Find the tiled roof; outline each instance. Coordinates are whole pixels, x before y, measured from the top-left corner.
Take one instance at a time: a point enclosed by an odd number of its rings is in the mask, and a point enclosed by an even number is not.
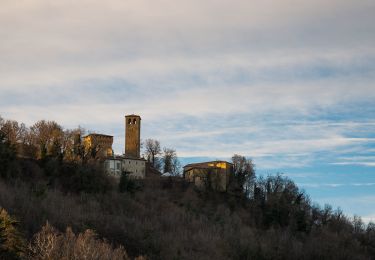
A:
[[[219,163],[227,163],[231,165],[234,165],[231,163],[226,161],[222,161],[216,160],[218,161],[212,161],[197,163],[188,164],[183,167],[184,168],[205,168],[209,167],[206,165],[209,164],[214,163],[212,164]]]
[[[115,155],[113,156],[107,157],[107,159],[112,159],[121,160],[126,159],[131,160],[146,161],[146,159],[142,158],[128,157],[130,156],[122,155]]]
[[[95,133],[91,133],[83,137],[84,138],[91,136],[97,136],[108,137],[112,137],[112,138],[114,137],[110,135],[100,134]]]

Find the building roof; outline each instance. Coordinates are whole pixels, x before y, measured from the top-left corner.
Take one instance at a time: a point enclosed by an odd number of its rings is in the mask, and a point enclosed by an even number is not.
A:
[[[100,134],[95,133],[91,133],[85,136],[82,137],[85,138],[91,136],[97,136],[108,137],[112,137],[112,138],[114,137],[110,135]]]
[[[137,117],[142,118],[138,115],[132,114],[128,115],[125,115],[125,117]]]
[[[214,163],[212,164],[219,163],[226,163],[232,165],[233,165],[232,163],[225,161],[219,160],[215,160],[217,161],[212,161],[197,163],[188,164],[183,167],[184,168],[208,168],[207,164],[209,164]]]
[[[160,176],[163,177],[170,177],[174,175],[168,172],[165,173],[164,173]]]
[[[128,157],[130,156],[122,155],[115,155],[113,156],[107,157],[107,159],[124,160],[122,159],[135,160],[142,161],[146,161],[146,159],[142,158]]]

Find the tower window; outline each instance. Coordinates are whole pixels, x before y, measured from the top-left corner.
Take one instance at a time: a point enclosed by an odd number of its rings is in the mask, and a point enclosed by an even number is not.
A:
[[[136,119],[133,119],[133,124],[136,124]]]
[[[128,124],[131,124],[132,123],[130,118],[129,120],[128,118]]]

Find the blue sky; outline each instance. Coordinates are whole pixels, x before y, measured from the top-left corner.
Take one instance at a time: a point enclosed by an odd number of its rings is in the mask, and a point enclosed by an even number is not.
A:
[[[359,214],[367,221],[375,218],[375,19],[375,2],[367,0],[295,1],[290,0],[214,1],[121,0],[97,1],[51,1],[33,0],[17,1],[3,0],[0,15],[0,116],[29,124],[41,119],[55,120],[67,128],[82,126],[89,130],[115,136],[114,150],[121,154],[124,149],[123,115],[134,113],[142,115],[142,139],[152,138],[160,140],[163,146],[175,148],[184,162],[208,159],[229,158],[235,153],[249,156],[254,160],[259,175],[281,172],[293,179],[311,196],[312,201],[340,206],[348,215]]]

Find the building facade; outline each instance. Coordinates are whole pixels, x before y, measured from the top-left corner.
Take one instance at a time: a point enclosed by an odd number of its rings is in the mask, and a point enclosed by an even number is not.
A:
[[[199,188],[211,188],[215,190],[222,191],[226,191],[228,187],[230,175],[233,173],[233,164],[225,161],[212,161],[208,162],[198,163],[193,164],[189,164],[184,167],[183,175],[185,179],[194,184]]]
[[[132,178],[139,179],[144,179],[146,176],[146,160],[144,159],[138,158],[140,159],[128,158],[124,157],[123,162],[122,168],[124,172],[129,173]]]
[[[93,149],[97,150],[96,151],[96,156],[100,158],[105,158],[109,156],[113,156],[113,151],[112,147],[113,143],[113,136],[108,135],[98,134],[93,133],[83,137],[83,143],[86,150]]]
[[[120,178],[122,173],[127,173],[130,178],[137,179],[144,179],[146,176],[146,160],[139,158],[140,159],[128,158],[124,156],[113,156],[115,157],[108,158],[106,159],[105,164],[105,168],[106,172],[114,177],[119,178]]]

